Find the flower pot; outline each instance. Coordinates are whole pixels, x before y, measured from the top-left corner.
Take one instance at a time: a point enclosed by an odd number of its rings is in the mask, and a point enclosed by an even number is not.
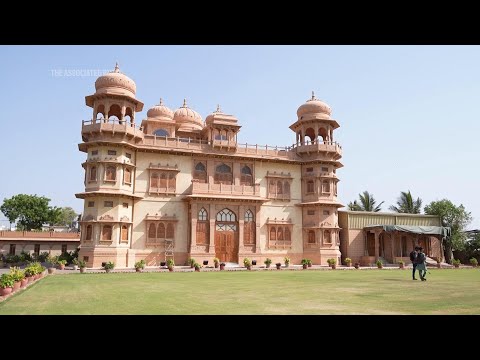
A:
[[[165,261],[161,261],[163,262],[160,262],[160,266],[163,266],[161,267],[166,266],[166,262]]]
[[[307,269],[308,265],[309,264],[302,264],[302,268],[305,269]]]
[[[224,262],[223,264],[222,262],[220,265],[220,270],[224,270],[225,266]]]
[[[174,268],[173,270],[173,267],[169,266],[171,267],[168,267],[169,272],[173,272]]]
[[[347,262],[346,265],[347,267],[351,267],[352,265],[352,263],[351,262]]]
[[[307,265],[308,267],[312,267],[312,263],[308,263]]]
[[[359,269],[360,268],[360,264],[359,263],[355,263],[354,265],[355,269]]]
[[[270,265],[272,264],[268,263],[266,264],[266,268],[270,268]]]
[[[215,263],[214,266],[215,268],[219,268],[219,264],[217,263]]]
[[[16,281],[13,286],[13,292],[14,292],[20,289],[21,286],[21,282],[20,281]]]
[[[195,267],[195,272],[200,272],[200,268],[199,267]]]
[[[142,272],[142,268],[135,268],[136,272]]]
[[[5,288],[0,288],[0,296],[5,296],[10,294],[11,292],[12,294],[13,288],[11,287],[7,287]]]
[[[28,282],[28,280],[29,279],[25,278],[21,281],[21,285],[22,289],[24,286],[25,288]]]
[[[78,270],[78,266],[77,265],[73,265],[73,270],[76,270],[74,271]]]
[[[204,266],[208,265],[208,260],[204,260],[203,263]]]
[[[459,264],[454,264],[455,269],[456,268],[459,268]]]
[[[257,260],[252,260],[252,265],[257,265]]]
[[[64,270],[65,266],[65,265],[60,264],[59,266],[59,270]]]
[[[399,268],[402,269],[406,268],[405,267],[405,265],[403,264],[399,264]]]
[[[279,270],[281,269],[281,264],[279,263],[276,264],[276,269]]]
[[[55,268],[51,267],[52,268],[48,268],[48,274],[53,274],[55,272]]]
[[[441,268],[441,263],[437,263],[436,266],[437,268]]]
[[[105,269],[106,273],[110,273],[111,271],[111,269]]]
[[[332,264],[331,267],[332,270],[335,270],[336,268],[336,264]]]
[[[247,270],[251,270],[252,266],[251,268],[251,264],[250,266],[246,266]]]
[[[29,283],[33,282],[35,279],[33,275],[32,276],[28,276],[27,279]]]
[[[80,269],[80,273],[85,273],[86,269],[85,267],[81,267]]]

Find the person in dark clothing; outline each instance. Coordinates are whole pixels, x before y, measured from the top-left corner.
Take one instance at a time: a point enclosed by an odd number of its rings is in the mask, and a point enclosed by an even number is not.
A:
[[[417,278],[415,278],[415,274],[417,265],[417,257],[419,248],[417,245],[410,253],[410,260],[411,260],[413,265],[412,278],[413,280],[417,280]]]
[[[419,247],[416,260],[417,265],[416,268],[422,281],[426,281],[426,272],[427,274],[426,265],[426,256],[424,252],[422,247]]]

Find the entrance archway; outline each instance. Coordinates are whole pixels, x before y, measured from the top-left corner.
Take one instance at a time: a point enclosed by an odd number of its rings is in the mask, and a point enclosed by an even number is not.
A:
[[[215,247],[216,257],[222,262],[229,262],[238,263],[238,230],[237,217],[235,213],[229,209],[226,208],[217,213],[216,217],[215,234]]]

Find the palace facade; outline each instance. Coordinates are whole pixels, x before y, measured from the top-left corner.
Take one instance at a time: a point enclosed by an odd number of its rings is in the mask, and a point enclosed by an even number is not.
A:
[[[81,227],[80,258],[86,260],[89,267],[100,267],[102,262],[114,261],[117,267],[133,267],[135,262],[145,258],[147,265],[156,265],[172,256],[177,264],[183,264],[190,257],[212,264],[215,257],[224,262],[241,263],[246,256],[261,263],[268,257],[279,263],[288,255],[294,264],[307,257],[315,264],[326,264],[326,259],[335,258],[341,262],[339,216],[338,209],[343,206],[337,199],[338,176],[336,171],[341,168],[342,147],[335,141],[335,132],[339,127],[329,106],[313,96],[298,108],[296,120],[289,127],[295,137],[294,145],[286,147],[239,144],[236,139],[241,127],[237,118],[224,112],[219,108],[204,119],[185,102],[174,112],[161,101],[147,111],[147,117],[139,122],[135,116],[145,106],[136,96],[136,84],[116,67],[114,71],[98,78],[95,83],[95,93],[85,97],[86,105],[92,109],[92,119],[82,122],[80,150],[87,155],[82,165],[85,171],[85,190],[75,195],[85,201]],[[367,252],[355,245],[351,258],[358,262]],[[348,253],[348,240],[344,252]]]

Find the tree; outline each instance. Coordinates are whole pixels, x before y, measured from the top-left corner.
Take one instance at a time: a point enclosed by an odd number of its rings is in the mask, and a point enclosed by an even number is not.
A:
[[[359,196],[360,204],[358,204],[356,200],[352,203],[351,201],[348,205],[348,209],[350,210],[357,211],[362,211],[379,212],[381,209],[381,205],[385,202],[383,201],[375,207],[376,200],[372,197],[374,196],[367,191],[364,191],[363,194],[359,194]]]
[[[78,215],[73,208],[69,207],[62,207],[64,208],[59,208],[59,214],[58,218],[54,223],[55,225],[70,226],[71,226],[73,222],[77,219]]]
[[[447,237],[444,242],[444,252],[446,260],[450,263],[453,256],[452,250],[465,250],[465,242],[467,237],[464,232],[466,227],[472,220],[471,213],[466,211],[463,205],[461,204],[457,207],[449,199],[444,199],[432,202],[423,209],[426,215],[436,215],[441,217],[442,226],[451,227],[451,236]]]
[[[20,230],[25,230],[29,231],[33,229],[41,229],[43,224],[51,222],[57,216],[58,212],[56,207],[50,207],[49,204],[50,199],[42,196],[21,194],[18,194],[9,199],[5,199],[0,209],[4,215],[8,218],[11,223],[17,222],[17,228]]]
[[[397,206],[391,205],[389,208],[390,210],[399,213],[421,214],[422,199],[418,198],[414,201],[409,189],[409,192],[401,192],[400,196],[397,202]]]

